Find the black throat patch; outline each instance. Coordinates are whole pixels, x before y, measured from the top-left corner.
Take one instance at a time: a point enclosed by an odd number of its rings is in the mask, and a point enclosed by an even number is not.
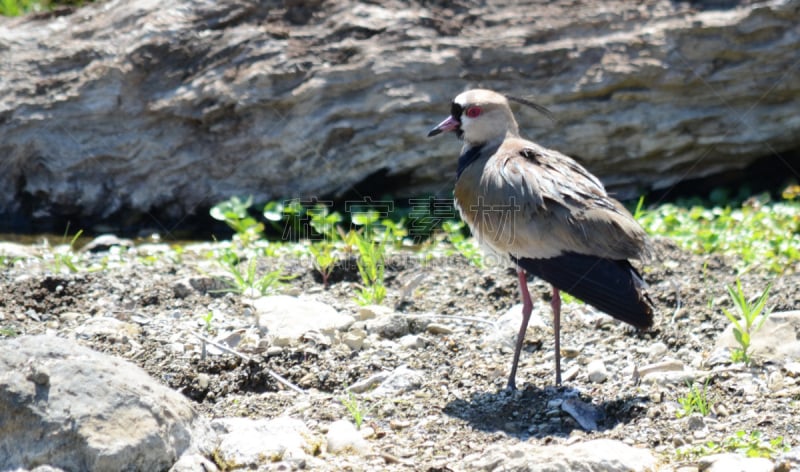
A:
[[[480,145],[469,148],[461,154],[458,160],[457,175],[457,179],[460,177],[464,170],[476,160],[480,155],[483,145]]]

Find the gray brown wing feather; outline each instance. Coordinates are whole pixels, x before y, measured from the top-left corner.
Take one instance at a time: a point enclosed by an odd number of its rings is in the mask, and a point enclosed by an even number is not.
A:
[[[609,197],[599,180],[569,157],[521,139],[507,139],[481,170],[479,197],[484,210],[473,216],[478,226],[479,238],[499,252],[505,252],[520,257],[542,258],[553,257],[568,251],[611,259],[646,258],[649,252],[646,235],[627,210],[617,201]]]

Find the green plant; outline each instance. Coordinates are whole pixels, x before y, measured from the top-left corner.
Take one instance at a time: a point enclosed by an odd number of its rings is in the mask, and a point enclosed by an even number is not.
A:
[[[84,268],[79,265],[80,261],[80,257],[75,253],[75,244],[82,234],[84,230],[79,230],[72,238],[67,245],[63,245],[55,250],[53,255],[52,266],[53,272],[60,273],[65,269],[76,274]],[[66,241],[69,227],[68,225],[62,240]]]
[[[794,199],[794,192],[787,191],[783,201],[773,202],[766,196],[751,197],[738,208],[727,206],[706,207],[695,204],[664,204],[646,211],[639,209],[634,212],[639,222],[649,234],[666,236],[685,249],[698,253],[709,254],[717,253],[734,255],[741,261],[737,269],[741,272],[748,270],[762,268],[777,274],[793,270],[800,264],[800,200]],[[719,202],[721,197],[717,195],[714,200]]]
[[[481,251],[472,238],[467,238],[464,233],[465,223],[462,221],[449,220],[442,222],[442,229],[445,233],[447,238],[454,248],[462,255],[473,265],[477,267],[483,267],[483,260]]]
[[[324,288],[327,289],[329,278],[333,271],[338,260],[338,257],[335,251],[334,245],[330,242],[326,241],[321,241],[312,244],[309,246],[309,250],[312,255],[315,269],[319,272],[322,278]]]
[[[13,328],[7,327],[5,328],[0,328],[0,336],[11,337],[17,336],[19,333]]]
[[[683,409],[677,412],[676,415],[678,418],[690,415],[696,412],[706,417],[710,412],[713,404],[709,398],[707,389],[708,383],[707,379],[700,391],[692,382],[687,382],[687,386],[689,390],[685,396],[677,400]]]
[[[204,323],[204,325],[206,332],[211,333],[213,332],[212,323],[213,315],[213,311],[209,310],[207,314],[200,317],[201,319]]]
[[[743,430],[740,430],[724,439],[721,443],[710,441],[703,444],[688,446],[680,448],[676,451],[679,460],[683,460],[701,457],[707,455],[725,452],[736,452],[751,457],[773,458],[779,454],[790,450],[790,444],[785,440],[783,436],[778,436],[770,440],[764,440],[760,431],[753,431],[749,433]]]
[[[342,216],[337,212],[330,213],[325,205],[318,205],[307,210],[307,214],[310,219],[309,224],[317,233],[323,237],[325,241],[332,242],[339,240],[341,237],[341,230],[339,224],[342,220]]]
[[[374,304],[380,304],[386,296],[386,289],[384,284],[385,262],[385,239],[378,242],[374,242],[366,236],[366,227],[363,232],[351,231],[348,237],[348,243],[354,245],[358,252],[357,264],[362,283],[357,295],[356,302],[363,305]]]
[[[232,250],[226,249],[220,257],[219,261],[223,268],[231,275],[232,279],[223,279],[228,286],[227,291],[243,294],[250,296],[265,295],[277,292],[286,285],[288,281],[296,277],[283,274],[281,269],[274,270],[261,275],[257,274],[257,262],[255,258],[251,258],[243,271],[241,268],[242,262],[237,254]]]
[[[302,220],[306,214],[306,210],[299,200],[294,199],[284,202],[273,201],[265,204],[262,213],[273,229],[281,233],[281,240],[286,241],[291,241],[300,239],[305,233]]]
[[[252,197],[248,197],[246,201],[242,201],[239,197],[235,196],[212,207],[209,212],[211,217],[219,221],[225,222],[236,234],[236,238],[246,247],[263,236],[264,226],[249,214],[249,210],[252,205]]]
[[[347,397],[344,396],[340,397],[340,402],[343,404],[350,414],[356,426],[356,428],[360,430],[362,424],[367,412],[358,401],[354,394],[348,390],[347,393]]]
[[[752,360],[748,351],[751,343],[751,335],[759,330],[770,314],[769,310],[761,314],[765,307],[771,286],[770,283],[753,303],[748,302],[747,298],[742,288],[741,281],[737,278],[735,287],[727,286],[728,293],[736,308],[738,317],[723,307],[723,312],[733,325],[733,334],[740,347],[732,352],[732,362],[742,362],[746,365],[750,365]]]

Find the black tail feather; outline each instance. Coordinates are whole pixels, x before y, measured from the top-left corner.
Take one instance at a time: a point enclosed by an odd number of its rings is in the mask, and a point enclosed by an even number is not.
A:
[[[566,253],[560,256],[545,259],[511,258],[525,271],[548,282],[560,290],[568,293],[582,300],[592,306],[622,321],[641,329],[650,327],[653,322],[653,310],[652,303],[643,291],[644,281],[627,260],[613,260],[575,253]]]

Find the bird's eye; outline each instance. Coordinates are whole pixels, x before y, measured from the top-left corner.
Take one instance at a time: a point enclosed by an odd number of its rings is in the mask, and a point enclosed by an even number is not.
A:
[[[477,106],[472,106],[474,107],[469,107],[465,112],[466,116],[470,118],[476,118],[481,115],[482,110],[481,108]]]

